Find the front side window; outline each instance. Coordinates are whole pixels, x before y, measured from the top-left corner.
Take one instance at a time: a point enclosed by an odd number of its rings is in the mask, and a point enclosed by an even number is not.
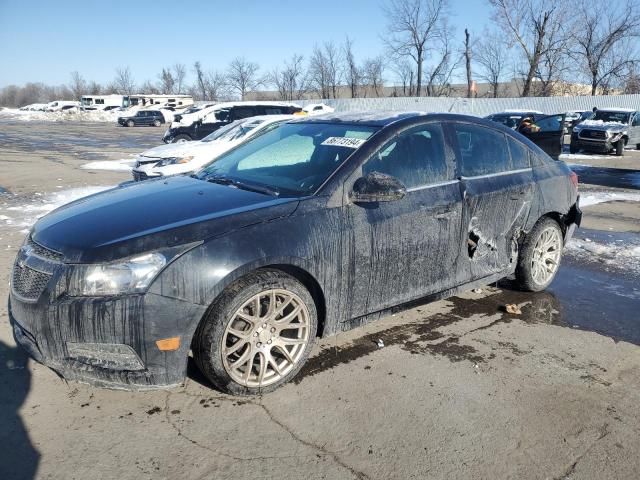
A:
[[[463,176],[470,177],[497,173],[511,170],[511,163],[504,134],[489,128],[470,124],[455,123],[454,127],[462,163],[461,170]]]
[[[198,177],[205,180],[209,177],[220,177],[272,187],[284,195],[299,196],[311,194],[367,139],[378,129],[374,127],[355,125],[315,123],[285,123],[241,145],[223,156],[206,168],[199,172]]]
[[[412,188],[453,179],[455,175],[455,166],[453,162],[447,161],[443,131],[439,124],[430,124],[410,129],[402,133],[390,143],[386,145],[364,164],[363,171],[365,175],[374,171],[392,176],[398,179],[408,188]]]
[[[283,113],[281,108],[265,108],[265,114],[268,115],[278,115]]]

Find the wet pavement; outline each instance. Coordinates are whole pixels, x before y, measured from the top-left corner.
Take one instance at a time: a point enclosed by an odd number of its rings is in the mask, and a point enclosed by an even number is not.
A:
[[[600,167],[571,164],[570,167],[577,175],[580,183],[616,188],[636,189],[640,189],[640,170]]]

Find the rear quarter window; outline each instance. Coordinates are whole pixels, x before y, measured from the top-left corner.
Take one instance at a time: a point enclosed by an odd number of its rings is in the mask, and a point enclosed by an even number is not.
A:
[[[509,147],[509,151],[511,156],[511,162],[513,169],[522,169],[531,167],[529,156],[529,149],[525,145],[511,137],[507,137]]]
[[[454,123],[454,128],[460,154],[462,176],[469,177],[492,174],[512,170],[511,160],[505,135],[501,132],[483,126],[459,123]]]

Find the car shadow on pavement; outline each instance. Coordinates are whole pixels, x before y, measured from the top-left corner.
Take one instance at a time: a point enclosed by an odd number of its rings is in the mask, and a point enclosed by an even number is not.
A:
[[[27,396],[31,386],[31,373],[28,367],[29,358],[21,348],[8,345],[0,340],[0,479],[27,480],[35,478],[40,457],[39,453],[32,444],[19,412]]]

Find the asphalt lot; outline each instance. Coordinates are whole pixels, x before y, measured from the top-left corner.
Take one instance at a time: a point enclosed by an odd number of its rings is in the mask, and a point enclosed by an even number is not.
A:
[[[624,158],[579,156],[566,161],[583,164],[580,178],[596,184],[580,186],[583,197],[600,201],[584,208],[586,229],[579,231],[550,290],[537,294],[514,291],[507,281],[442,301],[396,313],[368,326],[319,341],[312,358],[294,382],[271,394],[254,399],[230,397],[211,389],[193,365],[184,388],[140,393],[103,390],[61,380],[52,371],[27,359],[11,338],[6,307],[0,310],[0,479],[199,478],[383,479],[462,478],[637,478],[640,466],[640,258],[629,253],[640,249],[640,186],[623,179],[640,168],[640,152],[628,151]],[[0,201],[0,297],[7,298],[11,266],[28,224],[73,190],[77,192],[130,179],[126,172],[81,169],[84,163],[97,160],[118,160],[159,143],[163,128],[120,128],[105,124],[9,123],[0,125]],[[503,307],[513,302],[521,306],[522,315],[508,315]]]

